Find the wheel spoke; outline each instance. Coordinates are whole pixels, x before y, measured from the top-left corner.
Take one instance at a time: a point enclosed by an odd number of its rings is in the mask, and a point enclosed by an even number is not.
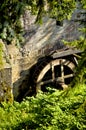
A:
[[[67,74],[69,75],[65,75],[64,78],[65,79],[66,78],[70,78],[74,76],[74,74]]]
[[[62,59],[60,62],[61,64],[61,74],[62,82],[66,82],[64,80],[64,67]]]
[[[64,79],[73,77],[75,75],[73,74],[67,74],[69,75],[65,75],[64,78]],[[59,82],[58,83],[63,81],[62,78],[63,77],[59,77],[55,78],[55,81]]]
[[[53,82],[55,79],[55,74],[54,70],[54,66],[51,62],[50,66],[51,65],[52,77]]]
[[[52,79],[48,79],[50,80],[40,82],[39,84],[41,85],[39,86],[44,85],[50,83],[54,82],[53,81]]]

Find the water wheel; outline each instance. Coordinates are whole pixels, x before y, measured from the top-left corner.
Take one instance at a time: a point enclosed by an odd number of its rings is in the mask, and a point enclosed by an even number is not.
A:
[[[41,90],[45,92],[48,90],[45,88],[50,87],[52,87],[58,89],[63,89],[67,88],[74,76],[74,72],[75,64],[69,60],[67,59],[59,58],[61,59],[54,59],[50,61],[46,62],[48,61],[44,61],[38,66],[37,67],[35,70],[33,75],[34,83],[36,89],[36,93],[39,91],[37,90]]]

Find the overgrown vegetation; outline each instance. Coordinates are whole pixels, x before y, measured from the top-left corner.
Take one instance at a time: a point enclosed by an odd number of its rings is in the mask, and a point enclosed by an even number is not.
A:
[[[24,30],[22,30],[21,21],[20,19],[26,9],[30,10],[31,14],[33,14],[37,16],[36,18],[36,22],[41,22],[42,18],[45,14],[58,20],[58,21],[62,21],[64,19],[70,19],[71,17],[71,15],[76,7],[76,5],[77,1],[75,0],[20,0],[1,0],[0,3],[0,17],[1,15],[0,22],[0,38],[6,42],[8,44],[12,43],[12,41],[15,41],[16,44],[22,43],[23,39],[24,40],[22,36],[23,36]],[[78,1],[81,3],[84,9],[86,9],[86,2],[83,0]]]
[[[73,86],[76,85],[77,81],[79,83],[84,83],[82,82],[86,83],[86,37],[84,35],[80,36],[81,37],[77,40],[75,40],[71,42],[63,41],[64,43],[65,44],[77,47],[79,49],[82,51],[81,56],[82,57],[78,60],[79,64],[76,70],[76,76],[73,83]],[[84,33],[85,35],[86,31],[86,28],[85,27],[80,29],[79,29],[82,33],[83,34]]]
[[[17,0],[1,0],[0,3],[0,8],[1,6],[0,11],[0,17],[1,15],[0,20],[0,38],[5,42],[8,44],[10,44],[15,38],[16,45],[18,42],[22,42],[20,40],[22,35],[22,31],[20,19],[22,13],[23,15],[24,5],[25,5],[23,1],[22,2]]]
[[[63,130],[61,129],[68,130],[85,130],[86,128],[86,85],[84,84],[79,84],[73,88],[69,89],[65,91],[62,91],[49,89],[49,92],[44,94],[42,92],[38,93],[36,97],[29,97],[20,103],[16,102],[15,102],[12,104],[4,102],[0,104],[0,130]]]

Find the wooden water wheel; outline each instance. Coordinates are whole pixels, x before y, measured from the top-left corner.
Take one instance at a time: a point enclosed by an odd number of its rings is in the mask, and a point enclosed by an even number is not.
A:
[[[35,70],[35,71],[33,75],[34,82],[36,90],[36,94],[38,91],[38,90],[47,91],[46,87],[47,88],[48,87],[52,87],[58,89],[63,89],[67,88],[74,76],[74,72],[75,64],[69,60],[67,59],[60,58],[58,59],[53,59],[47,62],[48,61],[44,61],[38,66],[37,67]]]

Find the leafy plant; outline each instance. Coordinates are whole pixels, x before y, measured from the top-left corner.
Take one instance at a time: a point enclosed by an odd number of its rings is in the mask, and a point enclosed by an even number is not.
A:
[[[0,22],[0,38],[6,42],[8,44],[12,43],[12,42],[15,38],[16,44],[22,43],[20,42],[24,42],[20,40],[24,40],[23,38],[23,34],[24,30],[22,30],[21,21],[20,19],[26,9],[30,10],[31,14],[33,14],[37,16],[36,18],[36,22],[42,22],[42,17],[45,15],[47,15],[56,19],[59,21],[61,21],[65,19],[70,19],[71,17],[71,15],[76,7],[77,0],[62,0],[64,1],[58,0],[32,0],[1,0],[0,5],[0,17],[1,15]],[[80,2],[84,9],[86,6],[85,2],[84,0],[80,0]]]
[[[62,130],[64,127],[64,130],[74,130],[74,129],[78,130],[82,130],[86,129],[86,85],[84,84],[80,84],[73,88],[69,88],[68,90],[62,91],[56,90],[52,91],[51,89],[48,93],[45,93],[39,92],[36,97],[28,97],[21,102],[22,103],[15,102],[12,104],[4,102],[1,103],[0,112],[0,130],[6,129],[11,130],[52,130]]]
[[[77,47],[79,49],[82,51],[81,56],[80,60],[79,58],[79,63],[77,69],[76,70],[76,74],[73,84],[72,82],[73,86],[78,82],[81,83],[85,82],[86,84],[86,69],[85,65],[86,61],[86,40],[85,35],[84,37],[85,33],[86,33],[86,28],[85,27],[83,28],[79,28],[79,31],[83,32],[81,33],[84,34],[84,35],[80,36],[81,37],[77,40],[71,41],[73,42],[68,42],[63,40],[64,44],[65,44]]]
[[[23,15],[25,2],[21,1],[23,2],[16,0],[4,0],[0,2],[0,8],[1,6],[0,10],[0,14],[2,17],[0,19],[0,38],[4,40],[5,42],[9,44],[10,43],[11,43],[14,38],[18,40],[19,40],[19,34],[23,34],[21,33],[22,31],[20,19],[22,13]]]

